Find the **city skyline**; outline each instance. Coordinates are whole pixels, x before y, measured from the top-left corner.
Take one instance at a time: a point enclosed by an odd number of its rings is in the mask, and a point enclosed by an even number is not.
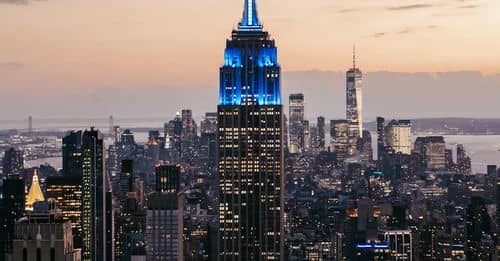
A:
[[[75,3],[50,0],[0,0],[0,9],[8,10],[6,20],[19,16],[18,10],[26,8],[25,16],[37,15],[14,26],[0,29],[19,35],[15,45],[7,44],[5,57],[20,55],[38,65],[11,61],[0,64],[0,74],[7,70],[4,85],[15,79],[16,84],[3,90],[0,105],[0,261],[37,260],[99,261],[202,260],[234,261],[247,260],[410,260],[500,260],[500,113],[498,102],[500,74],[489,73],[485,48],[470,49],[487,42],[495,44],[492,27],[474,27],[500,21],[490,9],[499,4],[484,0],[382,0],[378,1],[360,0],[348,5],[347,0],[267,1],[262,14],[256,0],[209,0],[201,2],[154,1],[155,9],[150,9],[151,4],[131,0]],[[426,64],[426,69],[462,67],[462,60],[469,65],[484,62],[473,71],[412,73],[371,70],[374,64],[407,70]],[[236,1],[241,15],[237,24],[226,28],[223,39],[217,28],[227,23]],[[336,20],[311,12],[321,5],[322,12],[350,18]],[[307,70],[311,63],[320,67],[343,64],[337,69]],[[335,59],[336,52],[350,54],[350,62]],[[350,37],[355,39],[352,52],[343,50]],[[38,40],[34,48],[25,48],[27,38]],[[464,17],[475,14],[483,15],[472,24]],[[415,27],[386,30],[412,21]],[[446,38],[446,52],[437,49]],[[216,45],[214,39],[225,40],[225,46]],[[453,23],[435,24],[437,18]],[[369,31],[363,42],[357,39]],[[217,82],[207,72],[219,76]],[[211,60],[217,52],[217,65]]]

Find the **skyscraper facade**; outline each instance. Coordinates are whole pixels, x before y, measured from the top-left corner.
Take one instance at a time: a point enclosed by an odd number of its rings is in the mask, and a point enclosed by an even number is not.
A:
[[[377,117],[376,121],[377,123],[377,155],[378,161],[381,161],[385,152],[385,142],[386,144],[385,135],[385,119],[382,117]]]
[[[24,156],[23,151],[12,148],[9,148],[9,149],[5,151],[4,156],[2,161],[2,165],[3,169],[2,169],[4,177],[10,174],[20,174],[20,173],[24,166]]]
[[[176,193],[180,191],[180,165],[160,165],[156,167],[156,191],[166,193],[164,192],[172,193]]]
[[[108,192],[109,182],[104,171],[104,147],[102,134],[97,130],[92,128],[83,132],[82,143],[82,183],[83,187],[82,200],[82,238],[83,242],[82,253],[82,260],[108,260],[107,257],[111,256],[108,252],[113,251],[113,247],[109,243],[109,230],[113,225],[107,217],[107,202],[106,197],[110,196]]]
[[[410,155],[412,149],[411,128],[411,124],[410,120],[392,120],[385,129],[386,144],[397,153],[401,153],[406,155]]]
[[[297,153],[301,152],[304,148],[306,140],[305,135],[305,128],[304,123],[305,117],[305,113],[304,94],[291,94],[289,97],[289,137],[290,143],[289,147],[290,153]]]
[[[82,131],[69,131],[63,139],[62,149],[63,163],[63,171],[64,175],[75,176],[79,177],[83,174],[81,173],[82,159]]]
[[[319,148],[323,150],[325,147],[325,118],[321,116],[317,118],[317,128],[319,144]]]
[[[283,116],[280,89],[280,78],[281,70],[277,58],[277,50],[275,42],[263,28],[258,18],[255,0],[246,0],[242,19],[237,29],[232,32],[231,38],[227,40],[224,60],[224,64],[220,70],[220,83],[218,113],[219,181],[219,260],[283,260],[283,218],[284,214],[283,195],[284,184],[283,161]]]
[[[82,182],[81,177],[73,176],[49,176],[46,180],[46,197],[55,200],[57,208],[61,210],[62,218],[65,221],[70,221],[72,226],[75,248],[81,248],[81,234],[82,194]]]
[[[346,117],[349,123],[349,133],[350,137],[362,137],[363,123],[363,107],[362,84],[362,72],[356,66],[355,57],[353,53],[353,67],[347,71],[346,76]]]
[[[154,192],[148,196],[146,220],[146,234],[147,256],[147,260],[165,260],[170,261],[183,260],[183,198],[182,194],[172,193],[168,192],[164,193],[160,192]]]

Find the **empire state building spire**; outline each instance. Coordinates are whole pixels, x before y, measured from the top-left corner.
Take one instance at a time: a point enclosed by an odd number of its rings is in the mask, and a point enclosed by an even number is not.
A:
[[[242,30],[257,30],[262,29],[258,16],[257,8],[256,4],[256,0],[245,0],[244,5],[243,17],[239,25],[239,29]]]

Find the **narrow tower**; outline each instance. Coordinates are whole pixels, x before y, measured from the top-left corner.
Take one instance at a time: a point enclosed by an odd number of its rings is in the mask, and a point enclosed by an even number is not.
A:
[[[219,260],[283,260],[283,217],[284,213],[283,196],[284,183],[283,164],[283,117],[280,87],[280,78],[281,70],[277,60],[277,49],[274,41],[263,28],[258,18],[255,0],[246,0],[242,19],[237,29],[232,32],[231,38],[227,40],[224,56],[224,64],[220,70],[220,83],[218,113],[219,181],[219,209],[220,215],[219,242]]]
[[[362,83],[362,72],[356,66],[356,56],[355,47],[353,47],[353,64],[352,68],[347,71],[346,76],[346,117],[349,123],[349,136],[353,138],[361,138],[363,133],[363,112]]]

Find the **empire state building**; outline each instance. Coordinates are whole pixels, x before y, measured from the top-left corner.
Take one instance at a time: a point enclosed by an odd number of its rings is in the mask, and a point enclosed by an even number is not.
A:
[[[237,29],[233,30],[231,37],[227,40],[224,55],[224,64],[220,69],[220,84],[218,109],[219,185],[219,260],[283,260],[283,228],[284,206],[283,198],[284,186],[283,157],[283,118],[280,85],[281,70],[277,58],[277,49],[274,41],[259,21],[255,0],[245,0],[243,17]]]

